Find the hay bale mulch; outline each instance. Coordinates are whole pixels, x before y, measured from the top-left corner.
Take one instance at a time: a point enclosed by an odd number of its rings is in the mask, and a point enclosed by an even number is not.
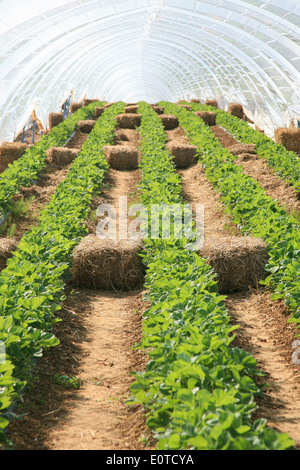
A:
[[[64,113],[62,112],[59,113],[51,112],[48,117],[49,128],[50,130],[54,128],[54,127],[63,122],[63,119]]]
[[[73,162],[77,156],[79,154],[80,150],[79,148],[55,147],[51,147],[51,148],[47,150],[46,154],[47,156],[46,161],[49,163],[58,167],[61,167],[66,166]]]
[[[78,121],[77,125],[79,129],[82,133],[88,134],[92,131],[94,126],[95,126],[96,121],[91,119],[87,120],[82,120]]]
[[[235,155],[250,154],[256,154],[256,144],[242,144],[238,143],[238,144],[231,145],[228,149],[231,154],[237,156]]]
[[[170,141],[166,146],[173,158],[173,161],[177,169],[178,168],[187,168],[196,162],[195,158],[197,153],[197,148],[195,146],[178,141]]]
[[[134,129],[140,126],[141,120],[141,115],[136,113],[124,113],[117,116],[116,117],[117,122],[119,127],[121,128]]]
[[[145,268],[139,255],[143,248],[143,243],[142,238],[135,240],[120,240],[102,239],[95,235],[87,235],[74,250],[72,274],[74,284],[80,287],[102,290],[107,290],[128,291],[133,290],[138,287],[144,282]]]
[[[18,245],[16,241],[12,238],[1,238],[0,241],[0,271],[1,271],[6,268],[7,264],[7,260],[13,256],[13,252],[17,249]]]
[[[238,117],[238,118],[243,120],[244,116],[244,112],[243,107],[241,104],[237,103],[229,103],[228,106],[227,112],[232,115]]]
[[[4,171],[8,166],[9,164],[22,157],[25,152],[27,148],[27,144],[26,143],[18,142],[3,142],[0,147],[0,172]]]
[[[205,101],[205,105],[210,106],[217,108],[218,108],[218,105],[216,100],[212,99],[208,99]]]
[[[139,152],[136,146],[128,144],[129,145],[124,145],[120,145],[104,146],[103,149],[106,160],[112,169],[123,171],[137,169],[139,162]]]
[[[226,237],[209,240],[205,240],[204,245],[199,254],[207,260],[208,264],[216,271],[219,293],[225,293],[242,292],[250,288],[257,288],[259,281],[266,278],[267,274],[265,270],[265,266],[268,261],[268,256],[267,247],[264,241],[260,238],[248,237]]]
[[[201,118],[207,126],[215,126],[216,124],[216,116],[215,112],[201,111],[198,111],[194,112],[195,116]]]
[[[179,122],[177,117],[175,115],[161,114],[159,116],[161,120],[165,130],[172,130],[178,127],[179,126]]]
[[[279,144],[284,146],[287,150],[292,151],[300,155],[300,128],[277,128],[275,131],[274,136],[276,144]]]

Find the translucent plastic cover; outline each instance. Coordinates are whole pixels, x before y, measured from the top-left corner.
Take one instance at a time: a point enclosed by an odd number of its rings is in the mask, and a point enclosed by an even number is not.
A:
[[[162,100],[174,101],[193,98],[216,98],[220,108],[226,109],[229,102],[241,102],[249,117],[271,135],[276,127],[289,125],[292,119],[300,118],[300,0],[69,0],[53,0],[46,2],[39,0],[0,0],[0,141],[12,140],[25,124],[33,109],[46,127],[49,111],[59,112],[63,102],[73,90],[74,101],[80,101],[84,96],[114,101],[134,102],[144,100],[150,103]]]

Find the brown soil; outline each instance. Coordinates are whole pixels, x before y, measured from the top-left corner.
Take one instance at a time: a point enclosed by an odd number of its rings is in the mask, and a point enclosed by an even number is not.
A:
[[[247,155],[247,158],[243,158],[243,156],[239,156],[235,162],[238,165],[242,166],[245,173],[259,182],[269,196],[277,200],[285,210],[300,213],[300,204],[299,195],[293,187],[287,184],[276,175],[272,169],[267,163],[265,159],[257,156],[258,155]],[[222,145],[227,148],[240,143],[231,136],[231,135],[219,126],[213,126],[211,129]]]
[[[204,244],[206,239],[217,239],[221,237],[228,236],[229,233],[235,236],[239,235],[239,230],[228,215],[224,213],[224,207],[218,195],[214,190],[212,186],[206,178],[204,171],[200,165],[197,164],[186,169],[178,170],[178,172],[182,178],[182,193],[184,200],[191,205],[195,212],[195,204],[204,204]]]

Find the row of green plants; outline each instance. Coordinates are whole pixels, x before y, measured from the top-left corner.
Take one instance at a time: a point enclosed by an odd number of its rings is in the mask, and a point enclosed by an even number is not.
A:
[[[4,172],[0,174],[0,216],[5,217],[9,209],[9,203],[15,194],[17,194],[21,186],[28,187],[37,179],[39,175],[46,165],[46,153],[49,148],[63,146],[67,141],[75,130],[77,125],[78,121],[90,118],[93,114],[95,106],[100,106],[102,102],[95,102],[77,110],[61,123],[54,127],[49,133],[42,136],[40,140],[33,146],[27,149],[22,157],[12,163]]]
[[[207,178],[220,193],[223,202],[233,220],[240,228],[243,234],[262,238],[267,243],[269,259],[266,269],[269,275],[263,283],[273,290],[273,299],[283,299],[292,313],[289,321],[299,324],[300,320],[300,240],[299,221],[281,207],[277,201],[270,197],[257,181],[244,173],[242,167],[234,164],[234,158],[227,149],[222,146],[207,125],[192,113],[176,105],[163,102],[166,112],[171,112],[178,116],[180,125],[184,128],[190,140],[197,148],[199,162],[205,170]]]
[[[136,347],[146,351],[149,359],[145,371],[136,372],[128,404],[139,404],[144,407],[147,423],[157,441],[157,448],[163,450],[189,449],[194,450],[262,450],[268,449],[281,450],[292,448],[293,442],[288,435],[279,433],[267,428],[265,419],[253,420],[253,413],[256,409],[255,396],[261,392],[254,379],[261,374],[253,357],[246,352],[233,346],[234,332],[224,301],[225,297],[219,295],[214,272],[196,250],[187,249],[187,239],[177,238],[172,232],[170,238],[145,238],[143,260],[147,268],[145,285],[149,304],[143,315],[143,332],[141,341]],[[145,102],[139,102],[139,111],[141,115],[140,142],[142,179],[140,185],[141,200],[151,214],[151,205],[183,204],[181,193],[181,178],[176,172],[170,153],[166,149],[166,136],[160,118]]]
[[[295,152],[289,151],[281,144],[276,144],[270,137],[251,127],[244,121],[220,109],[214,107],[196,103],[191,103],[193,111],[212,111],[216,113],[216,124],[225,129],[240,142],[245,144],[250,143],[256,144],[256,151],[258,156],[263,157],[276,174],[288,184],[293,186],[300,193],[300,157]]]
[[[73,249],[88,232],[84,222],[88,216],[92,196],[99,190],[108,167],[101,147],[113,143],[116,121],[115,116],[124,111],[125,103],[116,103],[107,109],[97,121],[93,130],[83,145],[80,152],[70,168],[65,180],[59,184],[51,200],[42,213],[37,225],[25,234],[20,242],[16,251],[0,275],[0,344],[5,345],[6,355],[0,366],[0,441],[5,441],[5,430],[11,417],[11,405],[18,401],[25,385],[30,383],[33,369],[37,360],[46,348],[55,346],[59,343],[53,332],[53,327],[57,322],[57,312],[64,297],[64,286],[70,275]]]

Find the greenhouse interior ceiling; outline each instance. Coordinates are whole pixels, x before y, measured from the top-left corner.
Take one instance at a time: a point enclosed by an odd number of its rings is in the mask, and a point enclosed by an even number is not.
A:
[[[79,101],[85,97],[110,101],[136,102],[142,100],[152,103],[162,100],[174,102],[183,99],[216,99],[220,108],[225,109],[231,101],[242,104],[248,117],[271,135],[277,127],[288,126],[292,119],[300,119],[300,0],[115,0],[53,0],[46,2],[39,0],[0,0],[0,141],[11,141],[23,126],[34,109],[45,127],[49,113],[58,111],[71,92],[74,100]]]

